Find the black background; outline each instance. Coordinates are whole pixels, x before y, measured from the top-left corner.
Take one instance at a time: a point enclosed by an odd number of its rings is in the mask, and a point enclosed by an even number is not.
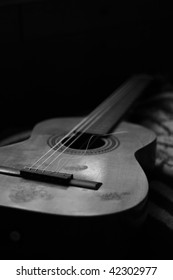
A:
[[[50,1],[14,1],[1,1],[0,12],[0,85],[1,107],[1,130],[13,127],[24,129],[32,126],[41,120],[53,117],[77,115],[83,115],[89,112],[105,97],[123,81],[134,73],[162,74],[171,81],[172,77],[172,64],[173,60],[172,51],[172,26],[173,22],[171,5],[165,1],[133,1],[72,1],[68,0]]]

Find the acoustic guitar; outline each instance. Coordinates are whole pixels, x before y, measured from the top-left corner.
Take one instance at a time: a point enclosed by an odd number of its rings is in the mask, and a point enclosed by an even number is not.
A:
[[[149,76],[142,75],[133,77],[125,83],[85,118],[61,118],[47,120],[40,123],[35,126],[29,139],[19,143],[6,146],[0,148],[0,205],[2,206],[35,212],[67,216],[83,217],[100,216],[118,213],[131,209],[141,203],[146,199],[148,192],[148,181],[144,171],[148,167],[153,163],[154,159],[155,136],[153,132],[141,126],[123,121],[121,119],[132,104],[149,84],[151,80]]]

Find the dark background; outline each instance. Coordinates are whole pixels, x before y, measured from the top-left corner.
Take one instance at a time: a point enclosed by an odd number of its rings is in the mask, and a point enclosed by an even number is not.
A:
[[[105,97],[127,78],[134,74],[143,73],[162,76],[172,83],[173,44],[172,39],[173,17],[173,11],[170,4],[165,1],[138,0],[104,1],[81,1],[59,0],[54,1],[0,0],[0,127],[2,134],[11,131],[26,130],[41,120],[54,117],[78,115],[84,115],[88,113]],[[50,221],[50,217],[41,219],[36,216],[28,218],[23,214],[10,210],[8,216],[6,208],[4,214],[1,208],[1,217],[3,221],[1,225],[1,242],[7,239],[8,247],[5,245],[0,257],[15,257],[21,245],[21,251],[25,258],[32,258],[33,246],[28,256],[27,252],[33,240],[40,240],[40,247],[44,250],[42,243],[53,234],[51,248],[55,246],[56,234],[50,227],[50,223],[54,224],[56,220]],[[131,246],[124,251],[123,243],[118,244],[122,250],[117,250],[118,241],[109,241],[109,246],[105,245],[107,254],[102,255],[96,254],[96,258],[152,258],[168,258],[167,251],[172,235],[165,234],[165,230],[161,230],[151,218],[148,223],[139,239],[126,236],[127,245]],[[18,240],[19,236],[16,232],[16,221],[25,233],[21,240],[23,245],[14,242],[13,245],[9,245],[9,234],[6,229],[14,236],[10,237],[13,241]],[[57,246],[62,245],[61,252],[55,258],[67,257],[62,240],[58,240]],[[89,251],[87,255],[83,247],[77,247],[84,252],[82,257],[87,258],[95,247],[86,245]],[[71,243],[70,229],[74,229],[74,224],[69,230],[69,223],[67,223],[66,238]],[[38,231],[38,221],[43,221],[42,228]],[[74,257],[74,246],[70,256],[68,248],[68,257]],[[86,242],[81,234],[81,245]],[[165,240],[160,250],[158,244]],[[52,258],[52,254],[46,254],[46,258]],[[151,245],[155,239],[155,243],[153,251]],[[37,242],[34,247],[39,252]],[[95,244],[95,235],[91,242]],[[42,258],[42,250],[38,257]],[[78,259],[81,252],[76,253]],[[98,241],[98,247],[102,249]],[[19,258],[23,257],[19,252]],[[14,254],[11,254],[11,247]],[[104,227],[106,232],[108,227]],[[125,234],[129,232],[125,229]]]
[[[0,0],[0,71],[1,129],[16,127],[23,129],[31,127],[40,120],[53,117],[87,114],[92,109],[119,84],[134,73],[162,74],[172,81],[172,65],[173,59],[172,52],[173,46],[172,37],[173,11],[170,5],[164,1],[135,0],[131,1],[124,0],[118,1],[78,1],[62,0],[54,1]]]

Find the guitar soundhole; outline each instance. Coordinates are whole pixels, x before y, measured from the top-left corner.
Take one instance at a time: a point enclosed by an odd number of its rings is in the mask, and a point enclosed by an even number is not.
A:
[[[82,150],[95,149],[102,147],[104,144],[104,143],[103,139],[95,135],[89,134],[88,133],[82,134],[82,136],[78,133],[79,134],[75,134],[72,138],[70,137],[66,137],[62,142],[65,147],[69,147],[72,149]]]
[[[118,147],[119,145],[119,140],[114,136],[105,137],[103,136],[93,135],[88,133],[84,133],[82,136],[78,134],[73,135],[75,136],[69,137],[65,137],[64,139],[64,135],[58,136],[60,135],[54,135],[49,138],[47,142],[49,146],[55,150],[59,150],[57,151],[62,152],[73,154],[82,154],[84,153],[88,155],[103,153],[110,151]]]

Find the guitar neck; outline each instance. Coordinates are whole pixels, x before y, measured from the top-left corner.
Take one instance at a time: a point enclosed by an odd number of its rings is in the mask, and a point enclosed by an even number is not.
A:
[[[134,77],[127,82],[122,86],[112,93],[110,97],[108,98],[95,109],[88,117],[88,119],[89,119],[87,132],[94,134],[105,134],[110,132],[112,128],[116,125],[121,118],[129,108],[132,104],[141,94],[145,88],[149,83],[151,81],[151,77],[142,75],[144,76],[138,76]]]

